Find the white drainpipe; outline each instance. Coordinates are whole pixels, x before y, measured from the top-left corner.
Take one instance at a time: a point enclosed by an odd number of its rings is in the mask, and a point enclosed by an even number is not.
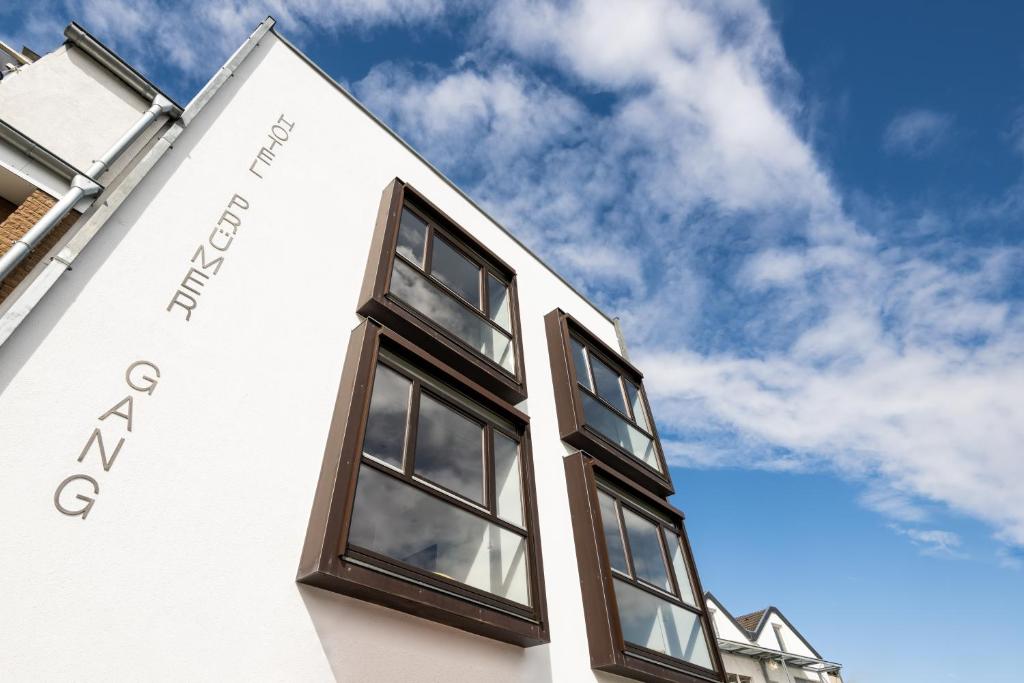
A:
[[[65,195],[4,254],[0,258],[0,282],[7,278],[29,253],[36,248],[57,224],[67,215],[80,199],[98,194],[102,189],[96,180],[143,132],[156,118],[170,111],[174,105],[166,98],[159,94],[154,97],[152,105],[115,144],[111,146],[101,158],[94,161],[84,174],[78,174],[71,180],[71,187]]]

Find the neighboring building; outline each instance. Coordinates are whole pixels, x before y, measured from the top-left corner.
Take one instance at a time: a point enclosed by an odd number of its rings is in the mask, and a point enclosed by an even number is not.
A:
[[[842,683],[841,665],[824,659],[810,643],[774,605],[736,618],[711,593],[705,593],[706,608],[711,617],[725,669],[727,683]]]
[[[693,683],[727,680],[680,512],[666,502],[674,490],[638,371],[630,362],[615,322],[570,286],[277,33],[268,18],[183,110],[74,24],[64,47],[38,59],[29,53],[0,81],[6,241],[1,258],[19,278],[0,307],[0,596],[0,680],[598,681],[635,680]]]

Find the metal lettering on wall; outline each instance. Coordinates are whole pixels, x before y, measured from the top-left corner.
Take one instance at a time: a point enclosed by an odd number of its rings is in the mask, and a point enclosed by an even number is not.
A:
[[[166,310],[171,313],[176,307],[184,312],[185,321],[189,321],[209,280],[219,272],[225,258],[224,253],[228,251],[243,224],[243,217],[251,205],[244,192],[235,192],[220,215],[208,237],[198,245],[193,254],[188,268]],[[262,181],[273,165],[278,154],[289,140],[295,125],[282,114],[267,132],[267,142],[260,147],[248,168],[249,174],[258,182]]]
[[[135,394],[129,393],[98,417],[98,422],[103,423],[94,428],[77,459],[82,464],[90,454],[95,454],[87,464],[92,472],[101,477],[112,469],[133,429]],[[95,477],[82,472],[67,477],[57,486],[52,500],[58,511],[69,516],[77,516],[86,519],[100,493],[100,485]],[[130,390],[150,397],[157,387],[160,376],[159,368],[152,362],[141,360],[130,364],[125,373],[125,380]],[[106,422],[111,418],[121,418],[114,421]],[[102,466],[102,473],[98,471],[97,466]]]
[[[157,365],[149,361],[139,360],[128,366],[124,377],[128,387],[136,393],[130,392],[98,417],[98,422],[86,440],[77,461],[88,467],[85,471],[69,475],[56,487],[52,502],[61,514],[87,519],[100,493],[101,483],[114,466],[133,429],[135,401],[139,393],[151,397],[161,376]],[[200,242],[192,254],[188,268],[166,309],[170,313],[177,308],[184,312],[184,321],[189,321],[209,280],[218,274],[224,262],[225,256],[242,227],[251,205],[248,189],[243,187],[242,191],[234,192],[205,240]],[[266,142],[261,145],[248,168],[248,174],[256,179],[250,182],[261,182],[272,167],[280,151],[289,140],[295,124],[282,115],[270,126]]]

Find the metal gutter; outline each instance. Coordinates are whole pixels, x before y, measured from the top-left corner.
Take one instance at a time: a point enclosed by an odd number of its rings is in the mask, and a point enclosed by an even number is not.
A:
[[[179,118],[183,112],[182,108],[140,73],[124,61],[102,43],[74,21],[65,29],[64,34],[68,42],[80,49],[98,62],[123,82],[149,101],[155,100],[157,96],[163,96],[171,105],[170,114],[172,118]]]
[[[274,24],[274,20],[268,16],[256,29],[227,62],[180,113],[178,118],[140,157],[123,175],[115,185],[105,190],[73,228],[74,232],[65,245],[24,289],[12,294],[13,304],[0,315],[0,347],[6,342],[21,323],[64,273],[68,271],[77,257],[173,144],[185,127],[212,98],[259,41]]]
[[[32,159],[38,162],[63,179],[70,181],[73,177],[83,173],[68,162],[38,144],[34,140],[0,119],[0,139]]]
[[[277,31],[273,30],[274,35],[308,65],[332,85],[368,117],[411,153],[446,184],[509,237],[526,252],[611,324],[615,325],[615,319],[606,313],[534,252],[513,233],[474,200],[453,181],[432,164],[396,132],[374,114],[353,95]]]

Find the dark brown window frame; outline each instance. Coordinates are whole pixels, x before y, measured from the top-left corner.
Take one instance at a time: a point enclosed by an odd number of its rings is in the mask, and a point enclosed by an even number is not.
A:
[[[560,309],[555,309],[544,317],[560,433],[563,441],[596,457],[646,488],[663,496],[671,495],[674,491],[667,464],[643,385],[643,374],[628,361],[605,344],[574,318]],[[597,350],[597,357],[638,387],[650,429],[637,428],[651,437],[661,472],[645,463],[588,425],[583,408],[581,392],[587,391],[579,386],[571,346],[574,337],[583,342],[589,351]],[[618,415],[623,414],[594,392],[586,392]],[[629,416],[623,415],[625,419],[636,424]]]
[[[703,598],[704,594],[684,525],[684,514],[654,493],[646,490],[597,459],[582,452],[576,452],[565,457],[564,462],[592,668],[638,680],[660,683],[691,683],[724,682],[725,669]],[[668,600],[698,615],[716,670],[712,671],[627,642],[623,639],[613,580],[623,580],[623,575],[611,569],[601,516],[598,490],[606,487],[600,482],[607,482],[654,509],[671,522],[670,526],[679,536],[685,560],[689,569],[696,606],[689,606],[679,599]],[[665,600],[666,594],[640,585],[644,590]]]
[[[523,358],[520,313],[515,271],[410,185],[396,178],[384,189],[359,300],[358,314],[378,320],[448,364],[459,367],[463,374],[509,403],[516,404],[528,397]],[[484,312],[488,304],[488,272],[508,286],[511,332],[515,356],[515,374],[510,374],[423,314],[390,293],[391,277],[394,261],[403,257],[397,254],[396,248],[402,212],[407,206],[429,225],[428,246],[432,235],[439,235],[460,253],[482,268],[481,285],[481,310],[475,309],[460,295],[435,279],[426,276],[443,290],[450,291],[453,298],[485,323],[501,330]]]
[[[510,404],[389,329],[366,319],[351,335],[297,579],[303,583],[372,602],[495,639],[525,647],[549,642],[545,595],[528,417]],[[516,427],[520,448],[524,519],[531,605],[525,606],[472,587],[425,572],[382,555],[350,548],[348,541],[359,469],[362,463],[385,472],[390,468],[362,455],[362,446],[378,355],[383,348],[453,386],[486,409],[509,421]],[[456,507],[473,508],[472,502],[459,503],[457,496],[435,495]],[[502,521],[498,525],[517,527]]]

